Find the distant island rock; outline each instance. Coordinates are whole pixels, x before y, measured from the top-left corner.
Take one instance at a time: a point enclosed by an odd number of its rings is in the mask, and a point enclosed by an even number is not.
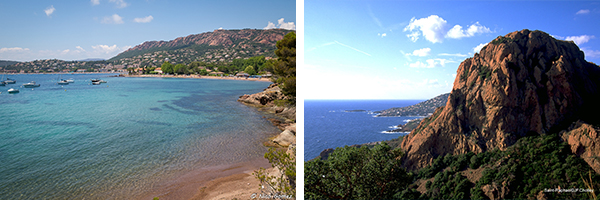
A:
[[[344,112],[367,112],[367,110],[344,110]]]
[[[435,97],[426,101],[418,103],[414,105],[403,107],[392,108],[380,111],[375,111],[376,117],[386,117],[409,116],[428,116],[432,114],[436,108],[440,107],[445,106],[448,100],[450,93],[446,93]]]

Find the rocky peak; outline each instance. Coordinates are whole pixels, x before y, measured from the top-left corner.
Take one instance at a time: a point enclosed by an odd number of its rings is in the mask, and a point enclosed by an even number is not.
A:
[[[437,156],[447,154],[477,153],[496,148],[503,149],[515,143],[518,138],[526,135],[556,133],[578,119],[593,120],[589,116],[600,109],[595,104],[600,77],[599,67],[584,60],[584,54],[573,42],[557,40],[546,33],[539,31],[521,30],[493,40],[478,53],[462,62],[459,66],[453,88],[445,107],[438,108],[432,116],[425,120],[403,140],[402,148],[405,152],[405,165],[410,169],[420,168],[428,164]]]

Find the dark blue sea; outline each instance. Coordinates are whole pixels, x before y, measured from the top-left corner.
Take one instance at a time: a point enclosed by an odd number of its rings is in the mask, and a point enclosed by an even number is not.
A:
[[[164,183],[182,174],[202,168],[249,161],[263,157],[267,149],[261,142],[280,131],[255,110],[236,101],[240,95],[259,92],[268,86],[268,82],[224,80],[158,78],[133,78],[111,77],[107,74],[61,75],[65,79],[73,78],[75,82],[68,85],[56,85],[59,75],[8,75],[18,83],[0,87],[0,199],[130,199],[151,192],[158,183]],[[34,88],[23,88],[19,86],[30,81],[36,81],[42,87]],[[100,78],[109,82],[92,86],[90,79]],[[19,88],[20,94],[8,94],[8,88]]]
[[[397,125],[407,123],[408,120],[419,118],[420,117],[374,117],[373,111],[377,111],[395,107],[402,107],[416,104],[425,100],[304,100],[304,130],[305,160],[310,160],[318,156],[320,152],[328,148],[342,147],[348,145],[360,144],[397,138],[406,133],[387,133],[385,132],[392,129]],[[345,112],[348,110],[366,110],[366,112]]]

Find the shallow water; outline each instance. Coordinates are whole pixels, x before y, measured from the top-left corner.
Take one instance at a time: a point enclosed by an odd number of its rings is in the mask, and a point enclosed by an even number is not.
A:
[[[177,175],[201,168],[248,161],[261,157],[267,149],[261,145],[263,139],[279,131],[253,109],[236,102],[239,95],[260,92],[270,83],[262,82],[223,80],[141,78],[119,78],[106,75],[91,74],[87,75],[62,75],[64,79],[73,78],[76,82],[62,86],[56,84],[59,75],[8,75],[18,83],[0,87],[0,172],[0,199],[121,199],[146,193],[157,183],[165,181]],[[17,87],[29,81],[36,81],[42,87],[34,88],[20,88],[19,94],[9,94],[5,91],[12,87]],[[91,78],[100,78],[109,82],[101,85],[90,85]]]

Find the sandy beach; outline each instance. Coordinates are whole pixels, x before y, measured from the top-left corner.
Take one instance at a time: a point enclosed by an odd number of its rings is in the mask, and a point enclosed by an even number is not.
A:
[[[153,191],[147,194],[140,196],[134,199],[152,199],[157,196],[161,200],[166,199],[170,200],[175,199],[192,199],[196,200],[203,199],[251,199],[251,195],[255,193],[260,193],[258,180],[251,174],[260,167],[267,168],[271,167],[267,159],[261,158],[252,161],[227,165],[214,166],[191,171],[181,176],[172,178],[172,180],[155,185]],[[269,173],[274,169],[269,169]]]
[[[236,80],[253,81],[272,82],[270,78],[246,78],[230,77],[226,76],[222,77],[218,76],[212,76],[192,75],[176,75],[178,76],[172,75],[156,75],[145,74],[141,75],[122,75],[125,77],[144,77],[165,78],[186,78],[205,79],[209,79],[230,80]]]

